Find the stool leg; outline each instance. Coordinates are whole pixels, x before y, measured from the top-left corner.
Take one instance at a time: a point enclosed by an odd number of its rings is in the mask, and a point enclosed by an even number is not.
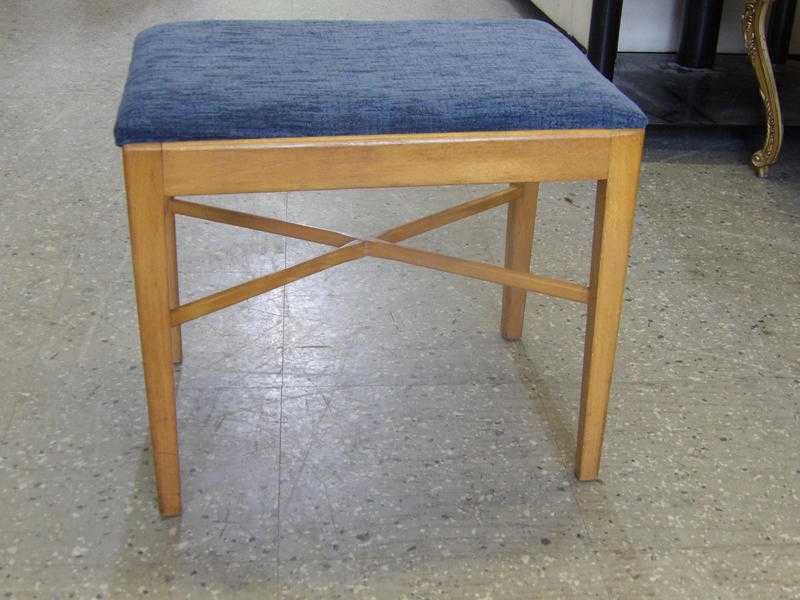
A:
[[[166,227],[169,264],[169,278],[170,308],[176,308],[180,305],[179,294],[177,248],[175,220],[175,213],[171,210],[167,210],[166,221]],[[178,364],[182,363],[182,344],[181,327],[179,325],[171,328],[171,347],[173,363]]]
[[[530,269],[539,187],[538,183],[521,183],[522,197],[508,204],[506,240],[505,267],[511,270],[529,273]],[[501,325],[501,335],[508,340],[517,340],[522,336],[527,290],[504,286],[503,291]]]
[[[181,508],[176,413],[170,324],[169,320],[170,288],[170,258],[168,224],[168,198],[163,194],[160,144],[143,144],[123,149],[133,265],[148,409],[151,443],[160,511],[163,516],[179,515]]]
[[[598,182],[586,333],[576,466],[576,475],[579,480],[595,480],[598,476],[622,305],[635,206],[643,136],[629,135],[613,138],[608,181]]]

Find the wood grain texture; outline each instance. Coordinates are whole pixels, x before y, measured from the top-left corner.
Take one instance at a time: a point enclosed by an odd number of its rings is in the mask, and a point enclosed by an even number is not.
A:
[[[452,257],[386,242],[376,239],[366,241],[366,254],[369,256],[393,260],[444,272],[461,275],[472,278],[496,283],[564,299],[580,302],[587,302],[589,292],[585,287],[572,283],[535,275],[510,271],[505,268],[481,262]]]
[[[170,210],[179,214],[336,246],[340,249],[269,275],[263,276],[183,305],[172,307],[170,321],[173,327],[219,310],[344,262],[363,257],[370,241],[382,241],[391,246],[395,243],[386,241],[406,239],[520,198],[523,193],[522,187],[511,187],[390,229],[374,238],[359,238],[331,231],[175,199],[170,202]],[[421,253],[414,259],[431,268],[462,274],[489,281],[508,281],[514,274],[492,265],[447,257],[431,253]],[[544,293],[554,290],[554,295],[586,301],[586,289],[576,285],[540,277],[522,281],[523,285],[533,286]],[[395,260],[404,260],[413,250],[399,247],[397,251],[375,250],[386,255],[391,254]]]
[[[616,138],[613,143],[608,179],[598,184],[589,294],[576,464],[576,477],[581,480],[593,480],[598,477],[615,357],[638,187],[643,138],[643,134],[637,137]]]
[[[345,262],[351,261],[364,256],[364,242],[354,242],[325,254],[292,266],[277,272],[266,275],[202,298],[179,307],[171,312],[171,324],[176,325],[190,321],[264,293]]]
[[[458,205],[390,229],[374,236],[378,239],[390,242],[399,242],[447,225],[513,201],[519,198],[522,192],[519,188],[512,187]]]
[[[200,219],[279,235],[335,247],[340,247],[355,240],[355,238],[342,233],[255,215],[196,203],[175,198],[171,203],[172,209],[175,213]]]
[[[172,360],[180,360],[180,324],[346,262],[369,255],[504,285],[502,334],[510,340],[521,336],[527,291],[589,304],[587,324],[576,469],[578,479],[595,479],[598,475],[628,259],[643,138],[642,130],[594,131],[501,132],[197,142],[129,145],[123,148],[132,248],[149,418],[160,510],[164,516],[179,514],[181,506],[175,400]],[[590,283],[588,287],[529,273],[539,183],[520,184],[364,238],[171,198],[177,194],[210,194],[431,185],[506,183],[512,181],[584,180],[599,179]],[[329,253],[180,306],[179,302],[174,213],[334,246]],[[398,245],[402,241],[505,203],[509,203],[505,267],[452,257]]]
[[[516,181],[593,180],[606,178],[611,139],[620,135],[635,135],[629,131],[587,130],[566,130],[560,131],[426,134],[255,140],[176,142],[164,143],[165,190],[171,195],[209,194],[438,185],[505,183]]]
[[[168,200],[163,190],[162,158],[159,145],[140,145],[135,148],[126,148],[123,153],[133,265],[148,410],[150,434],[160,511],[163,516],[178,515],[181,510],[180,481],[171,330],[169,321],[171,260],[169,247]]]
[[[539,190],[539,183],[524,183],[519,186],[521,197],[508,205],[506,237],[505,267],[513,271],[529,274],[531,266],[534,232]],[[504,285],[502,300],[501,325],[501,335],[508,340],[519,340],[522,334],[527,294],[526,290]]]

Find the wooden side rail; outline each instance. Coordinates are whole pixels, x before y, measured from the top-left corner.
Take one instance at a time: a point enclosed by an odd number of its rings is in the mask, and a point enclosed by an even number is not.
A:
[[[532,131],[344,136],[313,138],[288,138],[257,140],[222,140],[162,143],[164,191],[167,196],[368,188],[474,184],[485,184],[532,181],[600,180],[607,176],[611,140],[614,136],[635,134],[635,130],[560,130],[556,131]]]

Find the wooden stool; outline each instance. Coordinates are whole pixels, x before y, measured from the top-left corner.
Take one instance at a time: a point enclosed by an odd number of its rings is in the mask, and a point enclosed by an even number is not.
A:
[[[587,325],[576,469],[578,480],[597,479],[620,318],[646,119],[640,110],[592,68],[583,55],[553,28],[536,20],[496,22],[323,22],[217,21],[168,24],[144,31],[138,38],[114,134],[123,151],[134,273],[152,446],[160,511],[165,516],[180,514],[181,504],[173,363],[181,361],[181,324],[337,265],[368,256],[403,262],[503,285],[501,332],[507,340],[521,337],[526,294],[533,292],[588,304]],[[366,238],[179,200],[176,196],[335,189],[511,183],[508,188]],[[176,214],[307,240],[335,248],[321,256],[182,305],[178,295],[175,232]],[[588,287],[529,273],[539,181],[598,180],[590,282]],[[399,242],[503,204],[508,204],[505,268],[410,248]]]

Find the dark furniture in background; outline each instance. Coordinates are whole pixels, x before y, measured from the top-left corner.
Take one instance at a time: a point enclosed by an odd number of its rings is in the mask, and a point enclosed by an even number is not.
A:
[[[712,124],[749,125],[755,102],[748,91],[753,89],[752,76],[739,57],[726,56],[717,62],[716,51],[724,0],[688,0],[684,3],[683,24],[679,51],[675,57],[655,54],[630,54],[625,57],[623,72],[615,73],[623,0],[594,0],[587,53],[590,59],[601,72],[642,105],[654,124],[678,124],[683,125]],[[785,65],[779,74],[783,81],[784,105],[789,109],[791,122],[799,122],[800,62],[787,60],[797,0],[737,0],[742,2],[742,28],[747,54],[756,77],[762,103],[766,134],[763,147],[754,154],[751,161],[759,175],[765,175],[768,167],[777,162],[781,147],[784,121],[772,64]]]
[[[722,17],[723,0],[696,0],[684,3],[682,30],[677,60],[678,64],[692,68],[713,68]]]
[[[714,63],[722,13],[723,0],[692,0],[684,3],[683,25],[678,63],[689,68],[710,68]],[[595,66],[609,79],[613,78],[620,30],[623,0],[594,0],[593,4],[588,47],[588,56]],[[797,0],[765,0],[773,3],[766,36],[768,40],[769,52],[773,63],[784,64],[788,57]]]
[[[587,52],[590,60],[607,78],[613,79],[617,56],[618,44],[621,22],[623,0],[594,0],[593,5]]]

